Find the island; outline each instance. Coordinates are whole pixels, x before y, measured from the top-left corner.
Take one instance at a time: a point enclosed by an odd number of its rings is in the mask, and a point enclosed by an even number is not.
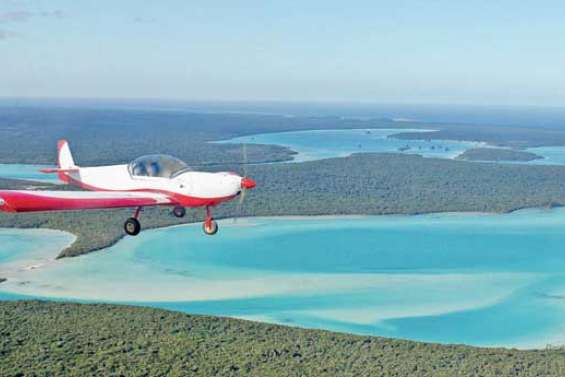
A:
[[[0,277],[0,283],[2,283],[8,280],[5,278]]]
[[[524,351],[512,349],[471,347],[460,345],[444,345],[296,328],[234,319],[186,314],[158,309],[106,304],[84,304],[31,301],[0,302],[0,375],[29,375],[39,370],[46,375],[180,375],[203,376],[451,376],[491,375],[510,376],[561,376],[565,366],[565,350],[561,348]]]
[[[471,161],[492,161],[525,162],[543,159],[543,157],[531,152],[511,149],[495,148],[474,148],[468,150],[457,156],[457,159]]]

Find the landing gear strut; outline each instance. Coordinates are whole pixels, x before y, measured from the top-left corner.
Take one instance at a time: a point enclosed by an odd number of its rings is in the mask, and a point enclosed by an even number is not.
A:
[[[186,210],[185,208],[180,206],[176,206],[175,208],[174,206],[173,212],[172,210],[174,216],[178,218],[181,218],[185,216],[186,214]]]
[[[203,224],[203,230],[206,235],[215,235],[218,231],[218,226],[217,222],[213,219],[211,214],[210,207],[206,206],[206,216],[205,220]]]
[[[138,220],[142,207],[137,207],[133,217],[132,217],[126,220],[124,227],[125,232],[129,235],[134,236],[138,235],[140,233],[141,227],[139,220]]]

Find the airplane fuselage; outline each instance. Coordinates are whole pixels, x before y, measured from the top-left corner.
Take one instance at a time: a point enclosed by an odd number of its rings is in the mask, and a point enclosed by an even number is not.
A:
[[[144,176],[133,176],[128,169],[128,164],[97,167],[82,167],[75,172],[60,174],[60,178],[70,184],[86,189],[96,191],[149,191],[166,194],[174,198],[180,206],[188,207],[213,206],[232,199],[240,193],[242,177],[230,172],[222,172],[216,173],[187,171],[171,178]]]

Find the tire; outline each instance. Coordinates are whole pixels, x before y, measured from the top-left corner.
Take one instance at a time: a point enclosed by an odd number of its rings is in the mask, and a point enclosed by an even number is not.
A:
[[[203,223],[203,230],[206,235],[215,235],[218,231],[218,225],[216,221],[212,219],[209,223],[209,225],[208,227],[206,222]]]
[[[140,223],[137,219],[133,218],[129,218],[125,223],[124,226],[124,230],[128,235],[135,236],[139,234],[141,229],[141,227]]]
[[[186,210],[185,208],[180,206],[176,206],[175,208],[174,206],[173,212],[172,210],[174,216],[178,218],[183,218],[186,214]]]

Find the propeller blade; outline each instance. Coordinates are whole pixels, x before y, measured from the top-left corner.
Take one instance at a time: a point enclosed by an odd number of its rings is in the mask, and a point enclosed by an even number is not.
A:
[[[243,188],[241,192],[239,202],[239,204],[240,208],[243,203],[245,199],[246,195],[247,189]]]
[[[243,167],[243,176],[246,177],[247,175],[248,154],[247,151],[247,145],[245,142],[242,146]]]
[[[246,196],[247,189],[244,184],[242,186],[240,196],[237,206],[236,214],[234,217],[234,223],[236,223],[238,218],[241,217],[243,204]],[[247,165],[248,161],[247,144],[243,142],[242,147],[242,163],[243,177],[247,177]]]

